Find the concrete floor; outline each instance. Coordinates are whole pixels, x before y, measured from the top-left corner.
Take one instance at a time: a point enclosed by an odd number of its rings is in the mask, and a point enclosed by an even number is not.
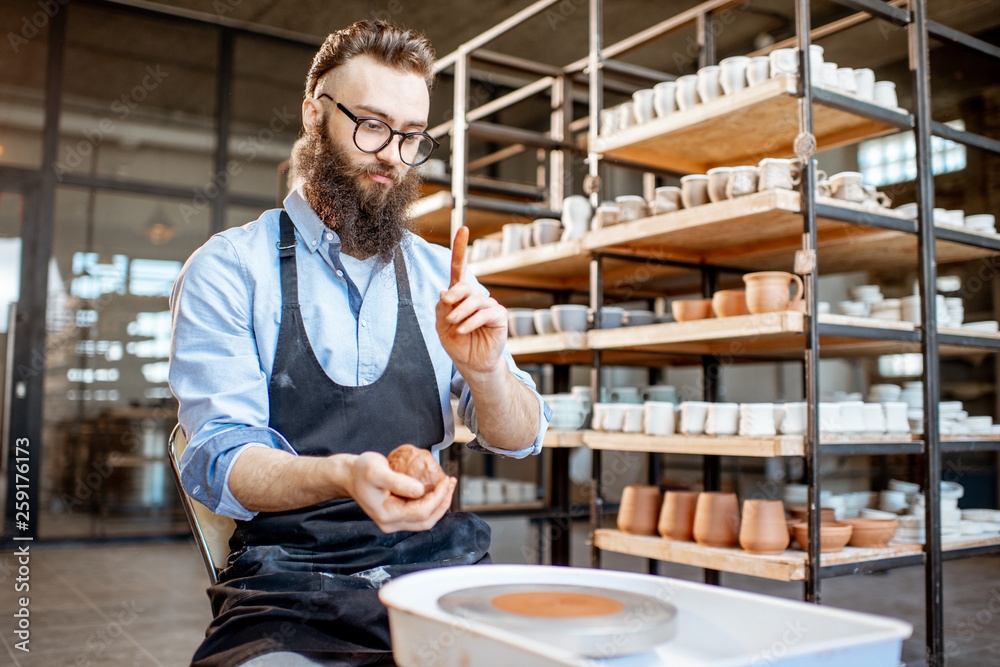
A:
[[[0,553],[0,663],[24,667],[148,666],[167,667],[187,665],[211,618],[206,592],[207,579],[199,553],[190,541],[165,541],[161,542],[81,546],[32,545],[29,593],[15,593],[18,563],[11,552]],[[1000,664],[1000,560],[994,556],[946,563],[944,583],[945,614],[948,667],[980,667]],[[923,570],[916,567],[886,573],[825,580],[822,586],[823,604],[901,618],[914,625],[914,636],[904,643],[903,659],[909,667],[923,667]],[[494,562],[523,563],[531,554],[532,533],[525,520],[492,521]],[[795,599],[801,596],[803,586],[724,574],[723,585]],[[31,622],[30,653],[14,650],[14,614],[21,596],[28,595]],[[646,572],[647,560],[605,552],[604,567]],[[590,563],[584,524],[574,530],[573,565]],[[660,574],[699,581],[700,569],[660,563]]]

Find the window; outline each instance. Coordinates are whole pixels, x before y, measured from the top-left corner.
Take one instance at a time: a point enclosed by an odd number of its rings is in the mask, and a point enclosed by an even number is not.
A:
[[[865,183],[876,187],[915,179],[917,174],[915,143],[913,132],[909,131],[862,142],[858,150],[858,163]],[[938,174],[962,170],[966,165],[966,150],[964,145],[934,136],[931,140],[932,164],[932,174]],[[960,131],[965,129],[964,121],[956,120],[945,124]]]

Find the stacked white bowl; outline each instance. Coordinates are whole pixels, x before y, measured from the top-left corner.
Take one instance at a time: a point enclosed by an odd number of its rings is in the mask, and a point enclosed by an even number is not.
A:
[[[902,389],[901,385],[891,384],[875,384],[870,386],[867,401],[875,403],[896,402],[899,400]]]
[[[969,215],[964,218],[964,226],[971,231],[996,234],[996,223],[995,216],[991,214],[979,214],[977,215]]]

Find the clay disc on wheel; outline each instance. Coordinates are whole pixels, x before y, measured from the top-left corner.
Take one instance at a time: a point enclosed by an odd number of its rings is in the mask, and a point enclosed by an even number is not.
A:
[[[627,591],[589,586],[533,584],[506,584],[470,588],[452,592],[439,598],[438,603],[443,610],[456,616],[481,622],[588,657],[603,658],[633,654],[647,650],[674,637],[677,611],[674,606],[651,596]]]

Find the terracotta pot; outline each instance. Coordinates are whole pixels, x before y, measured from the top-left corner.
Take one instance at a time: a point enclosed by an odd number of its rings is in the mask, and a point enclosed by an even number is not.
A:
[[[749,553],[758,554],[782,554],[789,545],[790,537],[786,523],[782,500],[751,499],[744,502],[739,535],[740,546]]]
[[[716,317],[728,317],[746,315],[750,313],[747,307],[746,300],[746,290],[722,290],[715,292],[712,298],[712,308]]]
[[[767,271],[747,274],[743,276],[746,287],[746,300],[749,311],[755,314],[788,310],[791,302],[802,301],[804,293],[804,286],[800,277],[792,273],[777,271]],[[798,287],[795,294],[790,300],[789,295],[789,286],[793,281]]]
[[[820,553],[833,553],[841,551],[849,542],[852,532],[852,526],[842,523],[821,523],[820,530]],[[808,542],[808,523],[799,523],[793,526],[794,535],[804,551]]]
[[[694,539],[693,533],[695,509],[699,492],[681,491],[668,491],[665,495],[658,523],[658,532],[662,537],[670,539],[690,541]]]
[[[678,322],[706,319],[712,317],[712,301],[709,299],[684,299],[671,302],[671,310],[674,317]]]
[[[859,519],[845,519],[843,523],[851,525],[853,530],[848,545],[857,547],[878,548],[887,546],[894,536],[900,521],[893,519]]]
[[[792,520],[796,523],[807,521],[808,515],[808,508],[805,506],[793,506],[789,508]],[[835,514],[835,510],[832,508],[821,508],[821,522],[833,522],[837,521]]]
[[[657,531],[657,524],[661,503],[661,499],[659,487],[651,485],[629,485],[624,488],[618,515],[617,526],[622,532],[639,535],[655,535]]]
[[[715,492],[704,492],[699,495],[696,505],[693,535],[696,542],[701,545],[720,547],[732,547],[737,545],[740,521],[738,501],[735,493]]]

